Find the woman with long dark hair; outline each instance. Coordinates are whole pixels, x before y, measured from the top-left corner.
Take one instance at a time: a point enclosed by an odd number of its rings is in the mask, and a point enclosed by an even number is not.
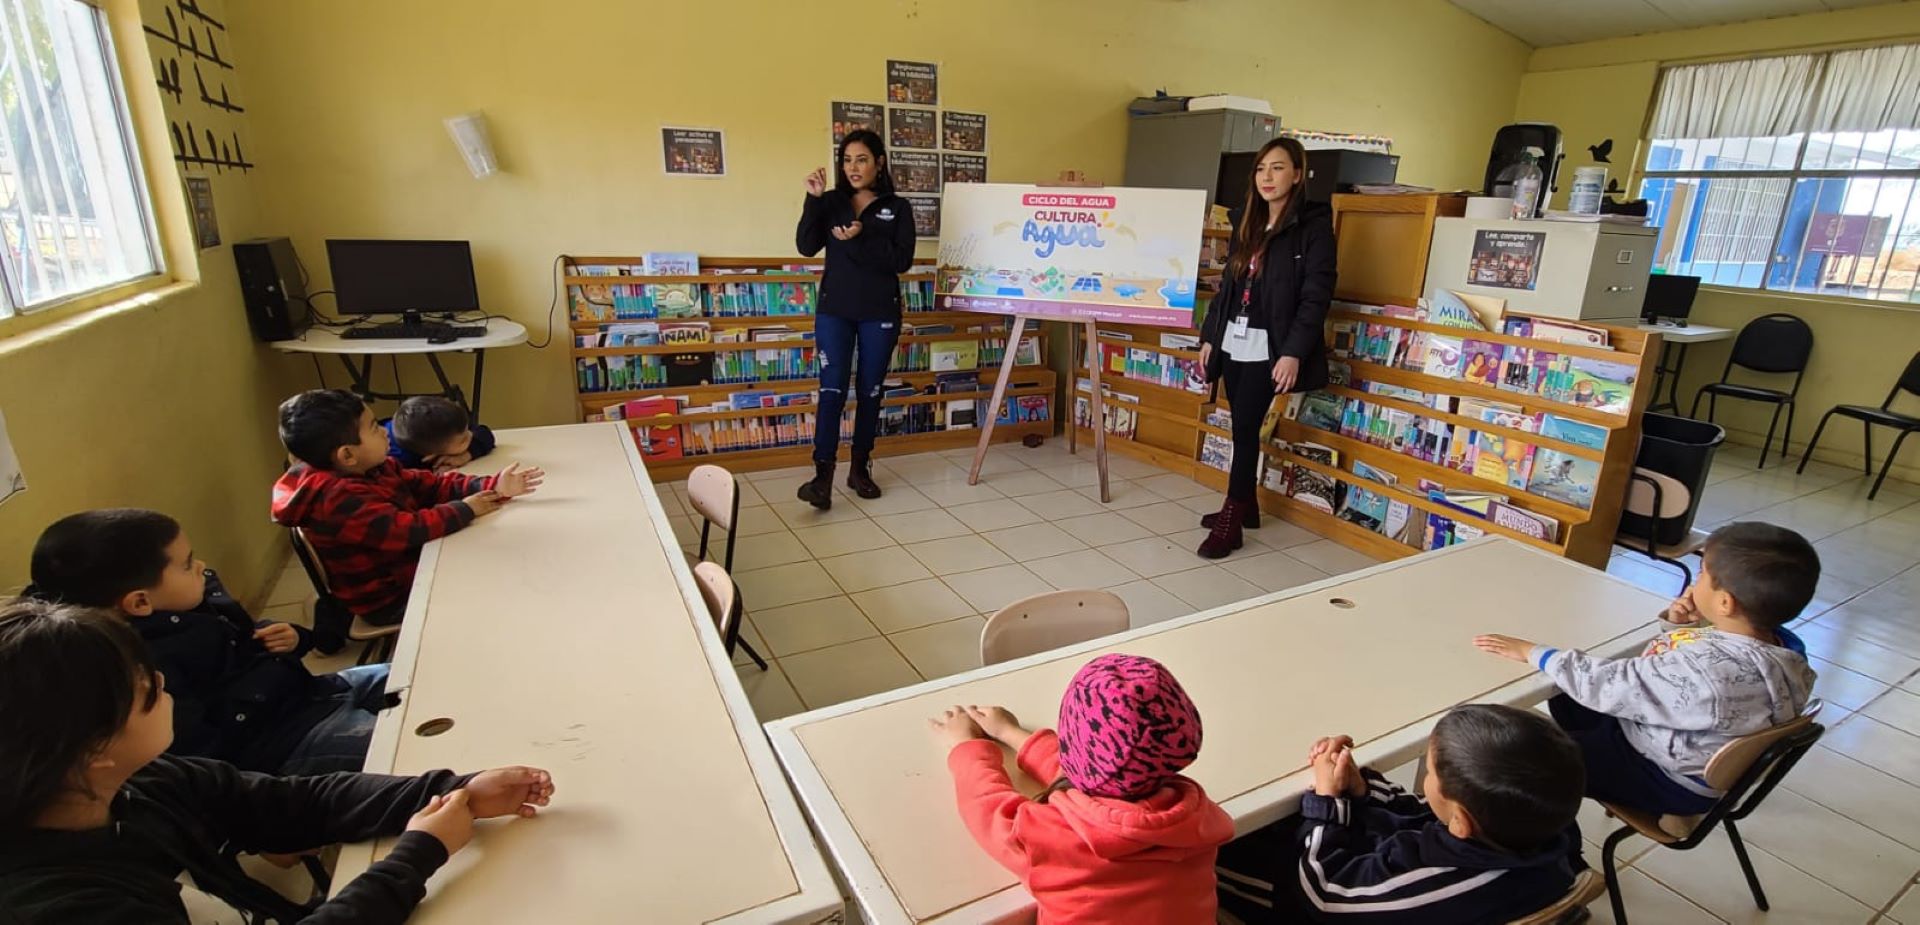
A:
[[[833,188],[827,189],[824,167],[806,176],[806,196],[796,235],[799,253],[808,257],[827,252],[817,299],[814,341],[819,364],[819,387],[814,444],[815,477],[798,489],[798,497],[823,511],[831,507],[833,478],[850,373],[857,366],[857,396],[848,487],[862,498],[879,498],[882,492],[871,476],[870,456],[876,435],[883,382],[898,338],[901,315],[899,275],[911,266],[916,242],[914,218],[908,201],[896,195],[881,137],[868,129],[849,132],[839,147]]]
[[[1336,254],[1329,207],[1304,200],[1306,152],[1295,139],[1277,137],[1259,150],[1221,288],[1210,303],[1203,322],[1201,360],[1209,379],[1220,378],[1232,410],[1233,456],[1223,509],[1201,520],[1211,531],[1197,551],[1205,558],[1222,558],[1242,545],[1242,528],[1259,526],[1257,487],[1261,426],[1275,395],[1324,387],[1328,374],[1323,325],[1336,282]]]

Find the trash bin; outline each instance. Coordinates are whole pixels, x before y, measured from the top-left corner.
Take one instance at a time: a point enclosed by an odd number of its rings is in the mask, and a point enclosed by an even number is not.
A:
[[[1676,416],[1648,412],[1642,415],[1642,435],[1634,465],[1672,477],[1687,487],[1692,497],[1686,513],[1680,517],[1662,519],[1658,525],[1657,544],[1663,546],[1680,543],[1691,530],[1715,451],[1725,438],[1725,430],[1718,425]],[[1619,533],[1645,539],[1652,528],[1649,517],[1623,513]]]

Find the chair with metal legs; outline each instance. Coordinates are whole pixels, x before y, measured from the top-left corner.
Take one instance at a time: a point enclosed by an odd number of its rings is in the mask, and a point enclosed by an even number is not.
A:
[[[1787,414],[1786,429],[1780,444],[1780,456],[1785,459],[1792,432],[1794,402],[1813,346],[1813,331],[1803,320],[1791,314],[1775,313],[1757,318],[1745,325],[1737,336],[1720,381],[1704,386],[1697,392],[1688,416],[1697,420],[1700,401],[1705,396],[1709,402],[1708,422],[1713,422],[1719,397],[1769,403],[1775,406],[1760,454],[1758,468],[1763,468],[1783,409]],[[1758,373],[1778,375],[1793,374],[1792,386],[1786,390],[1730,382],[1729,378],[1735,366]]]

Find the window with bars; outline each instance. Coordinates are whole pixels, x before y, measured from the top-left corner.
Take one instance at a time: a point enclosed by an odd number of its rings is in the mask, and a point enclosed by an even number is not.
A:
[[[0,318],[40,308],[62,299],[155,274],[161,269],[147,198],[104,12],[79,0],[0,0],[0,242],[5,247],[0,263]]]
[[[1920,88],[1920,46],[1890,47],[1669,68],[1662,81],[1640,192],[1651,203],[1650,221],[1662,229],[1654,260],[1655,271],[1697,276],[1709,284],[1912,303],[1920,302]]]

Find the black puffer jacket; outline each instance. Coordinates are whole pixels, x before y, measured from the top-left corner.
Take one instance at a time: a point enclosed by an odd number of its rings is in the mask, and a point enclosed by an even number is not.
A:
[[[1291,211],[1271,239],[1260,261],[1261,273],[1255,280],[1239,279],[1229,274],[1209,306],[1202,327],[1202,338],[1218,352],[1228,322],[1238,312],[1244,288],[1251,285],[1249,309],[1250,326],[1267,330],[1275,357],[1292,356],[1302,361],[1294,392],[1310,391],[1325,386],[1328,378],[1326,340],[1323,328],[1337,278],[1336,249],[1329,205],[1308,201]]]

